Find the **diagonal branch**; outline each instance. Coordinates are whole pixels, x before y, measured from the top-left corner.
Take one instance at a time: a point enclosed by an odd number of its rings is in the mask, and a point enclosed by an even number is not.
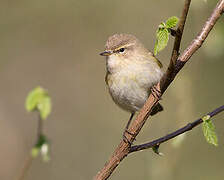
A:
[[[165,87],[169,85],[167,84],[165,84],[169,82],[169,78],[171,78],[175,68],[175,65],[179,55],[179,51],[181,42],[182,36],[184,29],[185,24],[189,9],[191,1],[192,0],[185,0],[184,4],[184,8],[183,8],[181,17],[177,28],[176,31],[174,44],[170,61],[169,65],[167,69],[166,74],[162,79],[163,84],[162,87]],[[165,91],[165,90],[166,89],[162,90]]]
[[[169,70],[171,71],[173,69],[179,54],[180,45],[185,24],[188,12],[190,6],[191,0],[186,0],[188,1],[185,1],[184,7],[182,13],[178,26],[177,31],[176,29],[175,40],[174,44],[171,58],[170,63],[168,69]]]
[[[197,50],[201,46],[211,30],[223,12],[224,10],[224,0],[219,0],[218,4],[213,11],[210,17],[206,22],[200,33],[198,35],[192,42],[178,59],[175,64],[173,70],[172,68],[167,71],[161,81],[161,82],[156,85],[156,88],[161,91],[161,96],[155,97],[151,94],[138,115],[134,121],[131,125],[128,130],[131,133],[126,135],[127,139],[132,143],[140,131],[148,117],[153,106],[158,103],[159,99],[174,79],[175,77],[185,64],[190,58]],[[128,154],[131,148],[129,144],[123,141],[121,141],[109,160],[102,169],[94,178],[96,180],[103,180],[108,178],[119,164]],[[189,6],[191,0],[185,0],[185,2],[190,2],[184,4]],[[187,8],[184,8],[184,12]],[[186,20],[186,15],[185,18]]]
[[[130,149],[129,153],[140,151],[142,150],[151,148],[155,146],[158,146],[163,143],[175,137],[187,132],[188,131],[192,130],[193,128],[197,126],[203,122],[202,118],[201,118],[199,119],[198,119],[193,122],[189,123],[185,126],[167,135],[157,139],[148,143],[145,143],[140,145],[132,146]],[[222,105],[206,115],[210,115],[208,116],[212,117],[224,111],[224,105]]]

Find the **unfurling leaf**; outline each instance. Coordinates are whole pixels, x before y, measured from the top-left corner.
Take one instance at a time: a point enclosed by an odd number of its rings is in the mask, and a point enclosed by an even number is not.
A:
[[[155,55],[160,51],[166,47],[169,39],[169,33],[168,29],[164,28],[159,28],[156,33],[156,39],[157,37],[156,42],[154,49],[154,53]]]
[[[171,28],[174,28],[177,24],[179,20],[176,16],[173,16],[169,18],[166,22],[167,23],[162,22],[159,26],[156,32],[156,40],[154,50],[154,54],[157,55],[157,53],[166,47],[169,39],[169,33],[171,33]],[[174,32],[176,31],[174,30],[173,30]]]
[[[174,28],[177,24],[179,20],[176,16],[173,16],[169,18],[166,22],[166,28]]]
[[[210,121],[210,116],[206,115],[208,116],[204,116],[202,119],[203,121],[202,130],[203,128],[203,133],[207,142],[216,146],[218,146],[218,141],[217,136],[215,132],[215,127],[211,120]]]
[[[159,151],[159,145],[155,145],[157,146],[153,146],[152,149],[154,152],[155,153],[161,156],[165,155],[164,154],[160,152]]]
[[[51,111],[51,100],[47,92],[47,91],[40,87],[36,87],[38,88],[33,89],[28,95],[26,99],[26,101],[25,106],[27,111],[32,112],[30,111],[38,110],[40,114],[41,119],[46,119],[50,113]]]
[[[48,162],[50,160],[49,151],[49,147],[50,145],[46,136],[42,134],[41,134],[38,139],[37,143],[35,145],[32,149],[31,151],[31,155],[34,159],[35,158],[40,154],[42,157],[44,162]]]
[[[158,29],[166,28],[166,25],[163,21],[158,27]]]
[[[40,100],[43,96],[45,92],[43,88],[39,87],[38,87],[34,89],[28,94],[28,95],[26,99],[26,103],[25,104],[26,110],[30,112],[36,110],[38,104]]]
[[[40,112],[41,119],[46,119],[50,113],[51,111],[51,100],[49,96],[45,96],[38,105],[38,107],[37,107]]]

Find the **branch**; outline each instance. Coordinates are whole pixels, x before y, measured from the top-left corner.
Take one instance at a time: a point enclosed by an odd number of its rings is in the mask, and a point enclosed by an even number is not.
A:
[[[30,154],[30,151],[29,154],[26,160],[25,161],[24,166],[22,168],[21,174],[19,176],[18,180],[22,180],[24,179],[26,174],[30,168],[32,164],[33,160],[33,158]],[[36,140],[34,146],[33,144],[33,148],[38,142],[41,137],[41,136],[43,133],[43,124],[42,120],[43,121],[40,116],[39,114],[38,119],[37,134]]]
[[[149,115],[153,106],[157,104],[160,98],[165,91],[174,79],[175,77],[185,64],[203,43],[210,31],[212,29],[224,10],[224,0],[220,0],[215,8],[212,13],[210,17],[206,22],[200,33],[198,35],[187,48],[175,63],[174,68],[168,69],[161,80],[155,87],[161,92],[161,96],[155,97],[151,94],[138,115],[134,121],[131,125],[128,130],[131,134],[126,134],[127,139],[131,142],[133,142],[143,126]],[[123,141],[121,141],[109,160],[98,174],[93,178],[96,180],[103,180],[108,178],[119,164],[128,154],[131,148],[129,144]],[[185,0],[185,6],[182,14],[186,14],[186,15],[181,17],[185,19],[185,20],[179,20],[185,22],[188,10],[190,4],[190,0]]]
[[[167,71],[165,76],[163,76],[162,81],[164,84],[163,83],[162,87],[168,87],[169,83],[169,81],[172,81],[172,74],[175,70],[175,65],[179,55],[180,44],[181,42],[182,36],[184,29],[185,24],[188,12],[190,6],[191,0],[185,0],[184,7],[182,11],[182,14],[179,22],[178,27],[176,31],[174,44],[170,61]],[[165,88],[161,91],[164,92],[166,88]]]
[[[181,41],[184,28],[188,12],[190,6],[191,0],[186,0],[184,6],[181,17],[179,22],[178,27],[176,31],[175,38],[176,36],[173,49],[171,58],[169,68],[167,69],[173,68],[175,64],[179,54],[180,45]]]
[[[175,137],[180,135],[181,134],[186,133],[186,132],[191,130],[195,127],[202,123],[203,121],[201,117],[200,119],[198,119],[193,122],[189,123],[185,126],[167,135],[150,142],[149,143],[145,143],[140,145],[132,146],[130,149],[129,153],[136,152],[141,150],[148,149],[153,147],[158,146],[163,143]],[[224,105],[222,105],[206,115],[210,115],[208,116],[212,117],[224,111]]]

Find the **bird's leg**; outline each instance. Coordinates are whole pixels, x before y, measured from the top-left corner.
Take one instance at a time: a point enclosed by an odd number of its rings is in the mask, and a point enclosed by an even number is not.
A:
[[[131,143],[126,136],[125,133],[127,133],[131,135],[135,135],[129,131],[128,128],[132,120],[135,113],[131,113],[131,115],[127,124],[123,133],[123,140],[129,144],[130,146],[131,144]]]
[[[128,130],[128,128],[133,118],[135,113],[131,113],[131,115],[127,124],[125,128],[125,130],[127,133],[131,134]]]
[[[162,95],[160,90],[157,89],[155,85],[153,87],[152,85],[151,92],[151,93],[154,97],[155,98],[159,99],[160,101],[161,99],[161,95]]]

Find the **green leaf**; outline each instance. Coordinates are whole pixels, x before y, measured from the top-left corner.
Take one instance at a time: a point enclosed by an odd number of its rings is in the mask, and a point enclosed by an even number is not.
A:
[[[166,22],[167,23],[162,22],[159,26],[156,32],[156,40],[154,50],[154,54],[157,55],[157,53],[166,47],[169,39],[170,29],[176,26],[179,20],[176,16],[173,16],[169,18]]]
[[[38,103],[37,107],[40,113],[41,119],[46,119],[50,113],[51,111],[51,100],[49,96],[45,96],[41,101],[42,102]]]
[[[44,89],[40,88],[42,87],[38,87],[34,89],[33,89],[28,95],[26,99],[26,103],[25,104],[26,110],[30,112],[36,110],[37,106],[37,105],[39,101],[43,96],[44,92],[45,93]]]
[[[164,28],[159,28],[156,33],[156,39],[157,37],[154,49],[154,53],[155,55],[160,51],[166,47],[169,39],[169,33],[168,29]]]
[[[166,28],[174,28],[177,24],[179,20],[176,16],[173,16],[169,18],[166,22]]]
[[[201,119],[203,120],[202,130],[203,128],[203,133],[207,142],[216,146],[218,146],[218,141],[217,136],[215,132],[215,127],[211,120],[210,121],[210,116],[205,116]]]
[[[40,87],[36,87],[38,88],[33,89],[28,95],[26,99],[26,101],[25,106],[27,111],[30,112],[36,110],[38,110],[40,114],[41,119],[46,119],[50,113],[51,111],[51,100],[47,92],[47,91]]]

